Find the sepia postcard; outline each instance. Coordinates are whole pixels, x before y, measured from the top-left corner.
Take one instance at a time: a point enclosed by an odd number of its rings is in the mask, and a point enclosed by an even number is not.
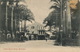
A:
[[[0,52],[80,52],[80,0],[0,0]]]

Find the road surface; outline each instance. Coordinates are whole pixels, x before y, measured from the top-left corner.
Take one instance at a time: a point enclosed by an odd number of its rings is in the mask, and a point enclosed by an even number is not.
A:
[[[70,52],[68,51],[73,52],[80,52],[80,48],[79,47],[75,47],[65,46],[67,47],[61,46],[55,46],[54,44],[54,40],[48,40],[46,43],[46,40],[34,40],[36,41],[30,40],[32,41],[19,42],[6,42],[8,43],[4,42],[0,43],[0,52],[2,51],[3,52],[12,52],[16,51],[19,52],[17,51],[21,52],[25,51],[23,52]]]

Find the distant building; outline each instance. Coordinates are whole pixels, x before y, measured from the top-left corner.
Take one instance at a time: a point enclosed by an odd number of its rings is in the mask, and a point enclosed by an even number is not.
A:
[[[30,34],[29,39],[39,39],[37,40],[45,39],[45,29],[43,25],[36,22],[32,24],[27,26],[27,30],[30,31],[28,33]]]

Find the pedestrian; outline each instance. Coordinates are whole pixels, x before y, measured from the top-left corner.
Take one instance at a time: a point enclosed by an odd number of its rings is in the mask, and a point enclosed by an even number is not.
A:
[[[20,32],[18,31],[16,31],[16,40],[19,41],[20,41]]]
[[[22,42],[23,40],[24,42],[24,36],[22,34],[20,38]]]
[[[46,37],[45,39],[47,43],[48,38]]]
[[[11,35],[9,31],[8,30],[7,36],[7,40],[10,41],[11,41]]]

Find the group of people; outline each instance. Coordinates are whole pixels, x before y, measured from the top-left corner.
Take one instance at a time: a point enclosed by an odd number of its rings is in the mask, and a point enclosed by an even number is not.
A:
[[[15,40],[20,41],[24,41],[25,37],[24,34],[26,33],[22,32],[18,32],[18,30],[15,35],[10,35],[12,34],[8,31],[6,35],[5,31],[0,31],[0,41],[10,41]]]

